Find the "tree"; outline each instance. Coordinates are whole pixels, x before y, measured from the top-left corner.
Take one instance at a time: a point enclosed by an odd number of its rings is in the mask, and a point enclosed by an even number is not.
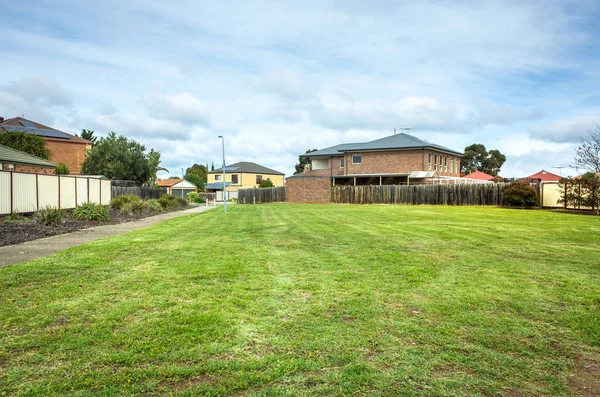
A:
[[[170,172],[165,168],[160,166],[160,152],[151,149],[150,153],[148,153],[148,163],[150,170],[150,178],[147,183],[150,187],[156,185],[157,179],[157,172],[162,171]]]
[[[503,187],[502,192],[502,204],[511,206],[528,207],[536,206],[539,200],[537,190],[526,181],[515,181]]]
[[[185,173],[188,174],[194,174],[198,175],[206,184],[207,177],[207,173],[208,171],[206,166],[194,163],[192,166],[187,168]]]
[[[259,185],[259,188],[267,188],[274,187],[274,185],[272,181],[268,178],[266,180],[262,180]]]
[[[581,138],[579,146],[576,149],[575,162],[577,166],[596,173],[600,172],[600,125],[597,124],[595,130],[589,132],[588,137]]]
[[[187,173],[184,178],[198,187],[200,191],[203,191],[205,186],[205,182],[198,174],[192,173]]]
[[[488,152],[483,144],[473,144],[464,148],[464,154],[461,159],[461,172],[468,174],[477,170],[493,176],[497,176],[502,166],[506,162],[506,157],[500,151],[493,149]]]
[[[304,171],[306,164],[311,164],[312,166],[312,162],[309,158],[303,157],[299,157],[299,161],[295,166],[295,170],[294,175],[302,173]],[[317,149],[308,149],[305,153],[305,154],[317,151]]]
[[[49,160],[51,156],[51,152],[46,143],[43,137],[31,133],[23,132],[10,132],[6,132],[0,133],[0,144],[32,155],[44,159]]]
[[[214,160],[211,164],[211,171],[214,171],[215,167],[214,169]]]
[[[145,152],[145,146],[132,139],[128,139],[123,136],[118,136],[113,131],[106,138],[100,138],[91,150],[87,152],[82,168],[82,173],[90,175],[103,175],[110,179],[132,180],[142,184],[146,183],[151,177],[151,172],[148,160],[148,156]]]
[[[56,167],[54,173],[57,175],[69,175],[70,173],[70,167],[63,162],[59,162]]]
[[[582,176],[581,181],[582,188],[583,192],[582,197],[582,204],[587,207],[591,207],[592,210],[596,212],[597,215],[600,214],[600,176],[596,176],[596,174],[592,172],[588,172]]]
[[[94,136],[94,131],[92,130],[82,129],[82,130],[79,136],[80,137],[87,140],[92,142],[92,144],[96,144],[97,140],[97,138],[98,137]]]

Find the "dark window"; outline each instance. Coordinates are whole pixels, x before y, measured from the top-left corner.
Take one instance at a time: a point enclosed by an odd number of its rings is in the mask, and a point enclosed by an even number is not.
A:
[[[232,184],[238,184],[238,175],[236,174],[232,174],[231,178]]]
[[[432,161],[432,155],[429,151],[428,156],[428,170],[431,170],[432,166],[431,159]]]
[[[356,155],[352,155],[352,163],[355,164],[361,164],[362,158],[363,157],[359,154],[354,154]]]
[[[220,181],[221,179],[221,175],[215,175],[215,179],[216,181]]]
[[[434,154],[434,167],[436,171],[438,169],[437,158],[437,154]]]
[[[344,158],[340,158],[340,168],[344,168]]]
[[[263,178],[262,175],[257,175],[256,178],[256,184],[260,184],[261,183],[263,179],[261,178]]]

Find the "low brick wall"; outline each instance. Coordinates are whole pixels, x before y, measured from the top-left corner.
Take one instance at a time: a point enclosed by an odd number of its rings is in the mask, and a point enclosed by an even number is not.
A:
[[[330,190],[331,185],[329,176],[306,176],[302,177],[291,177],[286,179],[286,202],[293,203],[329,203],[331,195]]]

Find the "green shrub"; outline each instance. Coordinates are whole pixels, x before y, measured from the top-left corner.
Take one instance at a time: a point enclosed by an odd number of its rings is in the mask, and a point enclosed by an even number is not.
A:
[[[203,203],[202,204],[206,203],[206,198],[204,197],[199,197],[198,199],[193,202],[199,203]]]
[[[72,214],[73,218],[81,220],[91,221],[95,221],[108,222],[110,218],[108,211],[106,207],[102,205],[93,203],[83,203],[75,208]]]
[[[134,202],[138,202],[142,201],[138,196],[134,195],[124,195],[113,198],[110,203],[110,207],[115,210],[120,210],[122,206],[128,203]]]
[[[162,212],[163,210],[162,206],[160,204],[157,199],[149,199],[147,202],[150,210],[156,212]]]
[[[66,216],[66,211],[53,206],[47,206],[35,212],[34,219],[37,223],[49,226],[56,226],[63,222]]]
[[[182,206],[181,202],[184,202],[186,207],[188,205],[187,200],[177,197],[171,196],[166,194],[162,194],[158,200],[158,202],[163,208],[164,209],[176,209]]]
[[[188,200],[193,202],[197,202],[196,199],[197,201],[200,197],[199,193],[194,191],[192,192],[187,193],[187,198]]]
[[[526,181],[515,181],[503,187],[502,192],[502,204],[510,206],[529,207],[536,206],[538,203],[538,195],[537,190]]]
[[[70,173],[70,168],[63,162],[59,162],[56,167],[54,173],[57,175],[69,175]]]
[[[189,204],[189,202],[185,199],[180,197],[176,197],[176,202],[178,205],[178,207],[186,208]]]
[[[262,180],[259,185],[259,188],[265,188],[274,187],[274,185],[272,181],[268,178],[266,180]]]

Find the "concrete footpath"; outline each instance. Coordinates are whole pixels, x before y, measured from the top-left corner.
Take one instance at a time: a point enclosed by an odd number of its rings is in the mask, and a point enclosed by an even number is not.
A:
[[[46,256],[73,247],[97,240],[103,238],[121,234],[131,231],[148,227],[169,219],[201,212],[216,208],[212,205],[207,207],[203,206],[195,207],[187,210],[171,212],[148,217],[135,221],[118,224],[112,224],[83,229],[73,232],[30,241],[14,245],[0,247],[0,268],[5,266],[12,265]]]

